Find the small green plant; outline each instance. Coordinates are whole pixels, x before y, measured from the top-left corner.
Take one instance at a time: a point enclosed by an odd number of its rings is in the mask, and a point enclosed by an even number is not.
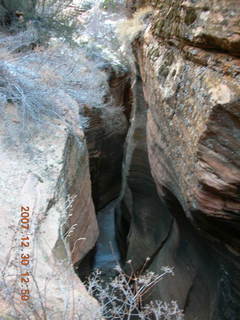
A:
[[[68,1],[60,0],[36,0],[37,2],[35,13],[30,22],[33,23],[39,34],[40,42],[45,42],[49,37],[53,36],[59,38],[72,44],[74,44],[74,36],[78,29],[78,22],[77,18],[79,14],[77,10],[75,10],[73,5],[73,0],[66,0]]]
[[[36,8],[36,0],[0,0],[0,20],[1,24],[10,25],[8,24],[19,22],[21,21],[23,16],[28,19],[29,17],[33,16]]]
[[[115,8],[117,4],[116,0],[104,0],[102,3],[102,7],[107,10],[108,9],[113,9]]]
[[[0,0],[0,24],[12,32],[25,31],[30,27],[28,26],[34,27],[38,35],[37,43],[42,43],[47,41],[52,36],[65,40],[69,42],[73,42],[74,34],[78,28],[77,21],[78,12],[72,4],[74,0],[63,1],[65,0],[9,0],[11,1],[4,0]]]
[[[101,312],[101,316],[105,319],[126,319],[128,320],[134,318],[148,320],[183,320],[183,314],[175,301],[168,303],[160,301],[154,301],[147,305],[142,304],[144,298],[156,284],[168,274],[173,274],[172,268],[168,267],[163,267],[160,274],[156,274],[152,272],[143,273],[141,272],[138,274],[133,271],[130,275],[126,274],[118,264],[115,269],[117,274],[110,282],[106,283],[102,280],[102,272],[98,270],[94,271],[90,276],[87,282],[88,292],[92,295],[96,297],[100,304]],[[131,265],[131,260],[127,262]],[[147,263],[149,258],[145,259]]]

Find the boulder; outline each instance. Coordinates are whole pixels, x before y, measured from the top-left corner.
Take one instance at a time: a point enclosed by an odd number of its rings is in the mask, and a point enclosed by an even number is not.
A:
[[[83,319],[94,319],[98,311],[97,302],[87,294],[86,290],[73,271],[73,265],[83,258],[86,254],[95,244],[98,234],[98,229],[91,194],[91,186],[87,150],[83,132],[76,126],[73,132],[69,133],[68,126],[62,121],[54,119],[51,127],[46,127],[34,134],[28,146],[19,144],[5,145],[6,132],[1,122],[1,191],[1,204],[2,210],[0,227],[2,236],[2,247],[0,255],[1,267],[1,303],[2,307],[0,313],[1,318],[16,317],[20,319],[31,319],[49,317],[53,319],[66,319],[78,315],[82,315]],[[8,104],[6,112],[10,115],[15,126],[20,126],[14,105]],[[78,124],[78,105],[76,104],[65,118],[73,117]],[[21,290],[29,290],[30,300],[21,301]],[[29,255],[29,264],[23,262],[25,255]],[[28,295],[28,291],[23,291],[23,295]]]

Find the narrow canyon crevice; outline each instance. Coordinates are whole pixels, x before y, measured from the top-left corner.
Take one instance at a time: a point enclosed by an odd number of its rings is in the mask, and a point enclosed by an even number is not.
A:
[[[131,105],[129,105],[129,101],[131,101],[131,91],[129,90],[130,82],[130,76],[127,72],[117,73],[110,69],[108,82],[109,84],[109,92],[106,97],[106,101],[109,101],[109,113],[103,109],[99,108],[89,108],[85,105],[84,115],[89,117],[89,123],[85,131],[86,140],[89,154],[90,170],[92,185],[92,194],[95,207],[97,211],[103,208],[113,200],[119,197],[121,186],[121,170],[123,158],[123,148],[129,125],[128,120],[128,115],[131,109]],[[121,107],[118,113],[114,110]]]
[[[142,89],[142,81],[138,73],[136,79],[133,79],[133,107],[131,117],[131,125],[126,142],[125,149],[125,157],[123,165],[123,183],[117,217],[117,235],[124,261],[131,259],[135,270],[140,269],[144,264],[147,257],[151,257],[165,239],[172,222],[172,218],[164,204],[158,196],[155,184],[151,174],[148,157],[146,139],[147,105],[145,101]]]
[[[94,0],[77,9],[76,48],[49,34],[46,45],[39,46],[38,23],[43,32],[46,28],[38,21],[26,20],[26,27],[22,24],[27,16],[18,11],[21,27],[12,34],[6,30],[0,34],[0,71],[2,79],[0,85],[1,119],[0,123],[1,183],[5,192],[1,198],[2,217],[0,231],[4,238],[4,246],[0,253],[1,271],[0,305],[6,307],[7,319],[32,319],[33,309],[38,319],[102,319],[97,301],[89,295],[80,279],[85,281],[95,268],[102,268],[104,285],[114,276],[114,265],[119,262],[125,273],[135,276],[144,271],[159,275],[162,267],[173,268],[174,276],[168,274],[136,303],[141,307],[156,299],[169,303],[174,300],[184,312],[184,320],[240,320],[240,45],[239,0],[150,0],[100,1]],[[16,283],[23,284],[19,280],[19,265],[15,265],[21,256],[19,225],[20,209],[23,205],[28,207],[32,231],[28,236],[32,268],[24,270],[32,282],[30,303],[27,310],[24,305],[11,305],[16,299]],[[60,1],[67,15],[75,6],[67,7]],[[128,285],[134,283],[135,279],[130,276]],[[2,18],[7,14],[3,9]],[[126,293],[131,296],[131,289]]]
[[[136,91],[133,95],[141,101],[146,101],[147,117],[145,121],[148,165],[142,170],[143,152],[138,146],[132,151],[126,187],[119,219],[123,229],[127,223],[129,231],[125,232],[120,229],[120,240],[125,238],[124,249],[127,259],[132,259],[136,269],[141,266],[148,252],[150,257],[155,252],[148,269],[157,273],[164,264],[174,267],[175,277],[165,279],[153,289],[152,296],[168,301],[176,299],[185,312],[185,319],[238,320],[240,313],[239,305],[240,299],[239,279],[240,275],[239,243],[239,78],[236,72],[239,59],[231,56],[236,54],[236,49],[225,25],[233,31],[236,21],[236,14],[228,15],[236,4],[233,0],[228,10],[222,10],[226,4],[224,0],[205,11],[199,3],[176,1],[151,1],[154,9],[150,25],[143,34],[136,38],[133,48],[142,85],[143,95]],[[148,201],[143,187],[155,194],[147,185],[145,174],[152,180],[158,199],[164,206],[159,206],[156,216],[151,210],[154,205],[154,201],[149,202],[147,210],[141,210]],[[134,11],[149,3],[144,1],[128,1],[129,7]],[[172,229],[162,247],[161,236],[169,229],[166,225],[168,220],[172,221]],[[189,7],[195,15],[193,30],[188,24]],[[213,51],[205,50],[212,38],[218,44]],[[200,29],[209,36],[199,38],[195,35]],[[226,18],[225,23],[216,19],[216,15]],[[138,126],[140,122],[136,115]],[[137,126],[135,132],[139,133]]]
[[[142,89],[142,81],[139,74],[133,88],[133,106],[131,118],[131,125],[126,142],[123,169],[123,187],[117,213],[117,237],[122,255],[122,261],[132,260],[132,265],[136,271],[141,270],[144,264],[146,269],[159,273],[162,266],[174,266],[175,276],[166,278],[153,288],[152,292],[145,302],[149,302],[154,298],[170,301],[175,298],[184,311],[186,319],[192,319],[198,317],[202,319],[225,319],[223,314],[228,314],[234,319],[238,312],[231,307],[225,307],[224,313],[219,308],[223,302],[225,306],[229,301],[238,300],[237,296],[233,297],[231,282],[227,271],[229,266],[219,258],[214,248],[210,246],[205,237],[197,231],[187,218],[181,205],[174,195],[168,190],[164,190],[164,198],[159,195],[150,168],[146,140],[146,128],[148,107],[145,101]],[[228,291],[223,294],[219,287],[220,282]],[[125,267],[126,272],[131,272],[127,263]],[[149,262],[145,264],[146,257],[150,257]]]
[[[165,156],[164,149],[158,146],[158,139],[155,130],[165,135],[160,123],[153,123],[158,115],[156,110],[151,110],[145,100],[145,95],[148,88],[143,82],[141,76],[141,70],[137,68],[136,79],[132,74],[132,81],[130,127],[121,134],[114,132],[106,136],[102,135],[107,141],[107,148],[104,150],[104,144],[98,144],[97,163],[95,153],[90,154],[91,171],[95,204],[96,208],[102,209],[113,200],[118,199],[109,212],[112,216],[107,216],[108,212],[105,208],[105,218],[100,223],[107,223],[108,227],[102,226],[104,234],[113,222],[113,211],[116,205],[116,237],[121,257],[121,262],[126,272],[131,272],[126,261],[132,259],[132,266],[135,271],[141,270],[144,264],[145,269],[158,273],[162,266],[170,266],[174,268],[175,276],[166,278],[153,288],[151,295],[146,298],[145,303],[149,302],[153,299],[161,299],[165,301],[175,300],[184,311],[186,320],[199,319],[220,320],[238,320],[239,312],[239,263],[234,254],[221,244],[222,234],[217,223],[210,223],[202,217],[201,211],[191,210],[195,221],[191,221],[187,215],[181,197],[177,198],[178,194],[173,192],[177,186],[179,177],[170,160]],[[99,252],[104,255],[100,258],[96,250],[101,243],[89,253],[79,266],[82,277],[88,275],[94,265],[104,269],[107,274],[111,275],[111,270],[116,262],[111,255],[111,250]],[[170,176],[169,185],[175,184],[174,189],[158,185],[159,174],[155,176],[159,163],[155,161],[160,161],[162,174]],[[109,190],[110,184],[106,183],[107,179],[111,174],[116,185]],[[90,143],[96,139],[92,131],[92,138],[88,138],[88,146],[93,150],[97,146]],[[106,164],[107,171],[101,171],[101,166],[95,165],[102,162],[101,156]],[[98,191],[103,194],[108,198],[101,203]],[[101,188],[94,186],[97,180]],[[147,264],[145,262],[147,257],[151,258]],[[156,113],[153,119],[151,112]],[[117,94],[125,94],[123,90]],[[233,232],[229,237],[235,237]]]
[[[87,255],[80,261],[76,265],[77,272],[82,279],[85,279],[93,269],[101,267],[104,271],[111,269],[119,258],[118,248],[116,243],[115,234],[115,209],[121,191],[122,183],[122,165],[124,154],[124,146],[129,127],[129,120],[132,106],[131,77],[129,73],[123,70],[118,72],[114,71],[110,65],[106,71],[108,78],[109,90],[106,95],[105,99],[109,106],[109,110],[105,110],[100,108],[89,108],[85,106],[83,115],[89,118],[89,123],[87,127],[84,131],[89,157],[89,166],[91,178],[92,192],[92,197],[100,229],[100,236],[95,247],[87,253]]]
[[[94,248],[87,248],[82,259],[74,260],[77,272],[81,279],[86,279],[94,267],[101,268],[109,277],[115,264],[119,259],[126,272],[145,270],[159,273],[163,266],[174,267],[174,277],[168,276],[153,288],[150,295],[145,298],[145,304],[156,298],[169,302],[173,300],[184,310],[185,320],[240,320],[240,310],[239,195],[239,122],[239,78],[238,37],[229,39],[225,29],[220,38],[219,29],[206,28],[199,37],[188,27],[194,23],[196,28],[202,28],[203,20],[213,24],[211,16],[220,15],[227,19],[226,12],[216,5],[216,11],[187,3],[170,1],[152,1],[154,12],[145,31],[138,34],[132,44],[135,66],[129,71],[114,71],[111,67],[107,68],[109,90],[104,98],[108,108],[94,108],[85,104],[82,114],[90,120],[84,131],[89,158],[89,168],[91,177],[92,197],[100,230],[100,236]],[[134,11],[146,5],[146,1],[128,1],[129,8]],[[233,14],[228,20],[235,26]],[[124,262],[131,260],[131,267]]]

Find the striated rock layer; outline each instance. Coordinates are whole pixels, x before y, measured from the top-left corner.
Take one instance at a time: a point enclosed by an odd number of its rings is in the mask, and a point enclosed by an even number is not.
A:
[[[84,129],[86,138],[89,155],[90,169],[92,184],[93,199],[96,210],[100,210],[119,196],[121,185],[121,171],[123,156],[123,147],[128,128],[128,120],[131,107],[129,103],[130,93],[130,81],[129,74],[124,71],[114,72],[110,66],[110,70],[106,70],[108,77],[108,83],[109,87],[105,94],[106,105],[100,108],[84,105],[84,116],[88,117],[89,121],[88,127]]]
[[[134,257],[132,263],[135,269],[140,269],[145,263],[146,258],[154,256],[160,245],[160,243],[164,243],[172,224],[172,218],[166,207],[158,196],[155,183],[151,175],[147,151],[146,134],[147,107],[143,95],[142,86],[142,82],[139,77],[133,87],[134,98],[131,119],[131,125],[126,142],[125,159],[123,167],[123,191],[121,196],[121,200],[117,215],[117,223],[119,227],[118,240],[123,258],[127,260]]]
[[[89,158],[89,167],[91,179],[92,194],[92,198],[97,214],[103,210],[113,201],[118,198],[121,188],[122,179],[121,172],[124,148],[124,144],[129,126],[128,122],[131,110],[131,103],[130,74],[120,66],[118,71],[114,70],[110,64],[106,64],[106,71],[108,85],[104,92],[105,94],[101,107],[96,107],[84,105],[82,113],[88,120],[88,125],[84,130]],[[76,267],[77,272],[82,279],[86,279],[94,265],[95,257],[97,248],[95,246],[93,250],[88,250],[88,254],[80,262]]]
[[[133,46],[143,85],[144,97],[148,106],[147,117],[147,149],[151,173],[155,183],[159,197],[165,201],[168,209],[159,208],[158,215],[152,214],[149,209],[145,216],[139,208],[131,215],[123,212],[123,217],[127,217],[130,228],[126,244],[127,256],[136,261],[144,260],[147,251],[152,257],[150,269],[158,271],[161,265],[170,265],[175,267],[175,278],[164,280],[154,292],[155,296],[170,299],[176,299],[184,310],[187,319],[236,320],[240,319],[240,201],[240,101],[239,36],[240,32],[239,21],[240,8],[236,0],[226,1],[213,1],[210,6],[209,1],[150,1],[154,9],[151,22],[144,33],[135,41]],[[142,227],[140,221],[147,227],[153,224],[153,230],[149,231],[150,237],[155,233],[157,239],[148,243],[149,250],[143,250],[143,240],[136,241],[136,232],[142,237]],[[145,152],[141,151],[141,156],[133,158],[135,172],[129,172],[128,181],[133,181],[136,174],[141,175],[141,166]],[[163,233],[170,214],[174,218],[166,239],[162,242]],[[128,1],[129,8],[135,10],[147,1]],[[139,192],[137,178],[131,186],[132,192]],[[124,195],[130,194],[127,187]],[[132,203],[132,199],[128,198],[128,203]],[[149,189],[146,183],[145,190]]]

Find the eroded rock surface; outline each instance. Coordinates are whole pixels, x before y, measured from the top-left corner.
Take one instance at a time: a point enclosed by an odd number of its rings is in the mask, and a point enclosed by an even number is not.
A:
[[[77,126],[74,135],[68,133],[67,127],[59,119],[52,122],[55,128],[45,128],[33,136],[29,145],[7,145],[4,141],[6,133],[1,122],[1,155],[2,159],[1,172],[1,206],[2,210],[0,228],[3,239],[1,249],[0,259],[1,263],[1,310],[0,315],[4,318],[11,315],[20,319],[33,319],[38,312],[40,319],[46,316],[52,319],[65,319],[77,315],[82,315],[84,319],[95,319],[94,314],[98,312],[98,306],[95,300],[88,295],[85,288],[75,274],[72,265],[81,259],[95,244],[98,234],[98,230],[94,208],[91,196],[91,187],[87,151],[83,133]],[[25,235],[24,230],[19,223],[21,211],[21,206],[29,207],[30,220],[29,225],[29,247],[21,247],[21,237]],[[30,298],[29,303],[20,300],[20,289],[27,289],[20,280],[20,274],[29,272],[29,282]],[[16,111],[14,105],[8,105],[7,113],[13,115],[11,120],[18,126]],[[30,265],[25,267],[20,264],[22,254],[30,254]],[[78,124],[78,105],[76,104],[72,115]],[[72,207],[67,204],[69,196],[73,198]]]
[[[108,86],[105,92],[105,100],[102,107],[84,106],[83,111],[84,116],[89,118],[88,125],[84,130],[89,156],[89,160],[92,189],[92,196],[97,215],[99,211],[101,217],[101,210],[105,210],[108,205],[119,197],[122,183],[122,173],[121,173],[124,149],[124,145],[129,125],[128,121],[130,116],[131,108],[130,93],[131,95],[130,84],[130,78],[129,73],[124,70],[114,71],[111,65],[107,63],[106,72],[108,79]],[[94,256],[96,252],[94,248],[83,260],[78,267],[79,274],[82,279],[86,279],[94,265],[96,260]],[[106,243],[107,249],[109,249],[109,244]],[[106,226],[102,228],[106,231]],[[111,217],[114,214],[110,213]]]
[[[117,219],[118,229],[118,239],[123,258],[126,260],[134,258],[132,262],[134,268],[138,269],[143,267],[147,258],[155,255],[161,245],[167,237],[172,223],[172,219],[166,207],[158,196],[155,184],[151,175],[147,152],[146,135],[147,106],[143,95],[141,78],[138,78],[133,88],[134,95],[133,108],[131,116],[131,125],[126,142],[125,157],[123,168],[123,189],[121,205],[118,209]],[[151,218],[148,222],[149,216]]]
[[[151,22],[142,36],[138,37],[133,45],[143,84],[144,97],[148,106],[147,119],[147,146],[151,172],[159,195],[165,202],[174,219],[166,241],[161,245],[160,238],[162,223],[166,223],[166,213],[161,223],[157,220],[163,214],[163,210],[159,210],[159,216],[152,216],[149,211],[145,219],[145,227],[155,221],[159,235],[158,250],[149,269],[157,271],[161,265],[171,265],[175,267],[175,278],[170,280],[166,278],[153,293],[163,298],[176,299],[185,311],[187,319],[223,319],[228,320],[239,319],[240,290],[239,286],[240,254],[239,244],[240,218],[240,202],[239,191],[240,181],[239,160],[240,123],[239,50],[239,4],[234,1],[214,1],[210,4],[206,1],[150,1],[154,9]],[[139,253],[142,249],[129,231],[127,249],[134,260],[139,261]],[[132,229],[142,230],[137,221],[142,217],[140,208],[128,219]],[[128,5],[133,11],[143,5],[145,1],[129,1]],[[154,246],[150,243],[150,254]],[[139,160],[134,160],[136,166]]]
[[[128,103],[129,97],[129,82],[130,84],[129,74],[123,71],[118,73],[113,71],[107,71],[109,78],[108,80],[109,88],[106,92],[106,106],[96,108],[89,106],[84,106],[84,115],[89,118],[89,123],[85,131],[89,153],[90,169],[92,184],[93,198],[96,210],[100,210],[119,196],[121,185],[121,170],[123,158],[123,148],[128,128],[128,123],[127,118],[129,117],[130,107]]]

